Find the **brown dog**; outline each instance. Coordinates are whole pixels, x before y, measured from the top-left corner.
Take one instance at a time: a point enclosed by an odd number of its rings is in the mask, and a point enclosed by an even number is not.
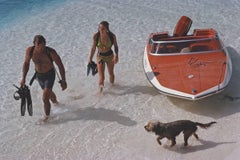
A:
[[[189,120],[180,120],[176,121],[168,123],[162,123],[158,121],[156,122],[148,122],[148,124],[143,127],[149,132],[153,132],[157,135],[158,135],[157,141],[161,146],[161,144],[160,140],[166,137],[167,138],[172,142],[171,146],[174,146],[176,143],[176,136],[183,132],[184,136],[184,146],[187,146],[188,144],[188,139],[192,134],[197,139],[199,139],[198,135],[195,133],[197,129],[197,126],[200,126],[201,128],[205,128],[205,129],[209,127],[216,122],[212,122],[204,124],[196,122],[193,122]]]

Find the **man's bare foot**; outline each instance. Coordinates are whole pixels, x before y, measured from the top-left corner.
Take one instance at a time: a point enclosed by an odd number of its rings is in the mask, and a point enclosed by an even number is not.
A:
[[[45,115],[42,119],[43,122],[47,122],[48,121],[50,116]]]
[[[45,124],[47,121],[48,123],[48,121],[50,118],[51,117],[46,115],[44,116],[37,121],[36,124],[39,125]]]
[[[54,104],[58,104],[59,102],[58,103],[57,99],[51,99],[51,102]]]
[[[53,102],[54,107],[55,106],[58,106],[60,104],[57,100],[56,102]]]

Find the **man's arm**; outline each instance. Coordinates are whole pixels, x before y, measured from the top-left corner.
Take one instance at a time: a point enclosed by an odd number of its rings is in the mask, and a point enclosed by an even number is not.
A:
[[[21,86],[25,86],[26,76],[29,70],[30,62],[31,58],[30,55],[31,47],[27,48],[25,55],[25,58],[22,69],[22,78],[21,83],[20,81]]]
[[[65,70],[64,66],[60,57],[54,49],[52,49],[51,52],[51,56],[53,60],[56,64],[58,67],[61,77],[61,84],[62,90],[65,90],[67,87],[66,79],[65,74]]]

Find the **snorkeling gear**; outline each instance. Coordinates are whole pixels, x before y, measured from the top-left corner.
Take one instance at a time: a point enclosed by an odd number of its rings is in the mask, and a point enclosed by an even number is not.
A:
[[[16,92],[14,92],[13,96],[15,100],[17,100],[21,99],[21,116],[24,116],[25,115],[26,107],[27,105],[27,109],[30,116],[34,115],[33,114],[32,105],[32,101],[30,91],[31,90],[27,87],[29,86],[24,85],[26,86],[21,86],[20,88],[15,85],[12,85],[18,89]]]
[[[98,72],[97,68],[97,64],[93,61],[91,61],[87,66],[87,77],[92,69],[92,75],[95,76]]]

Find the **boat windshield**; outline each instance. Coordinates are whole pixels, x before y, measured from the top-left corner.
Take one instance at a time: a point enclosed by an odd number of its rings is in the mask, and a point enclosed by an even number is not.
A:
[[[156,54],[182,53],[199,52],[215,52],[222,49],[222,45],[218,37],[210,38],[192,38],[192,40],[189,36],[189,39],[179,39],[181,40],[175,39],[168,39],[159,41],[155,41],[152,39],[151,38],[149,43],[151,46],[151,53]]]

